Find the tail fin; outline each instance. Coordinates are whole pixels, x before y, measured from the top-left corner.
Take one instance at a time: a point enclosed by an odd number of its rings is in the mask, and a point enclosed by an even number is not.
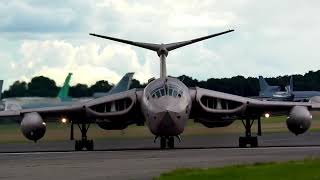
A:
[[[126,73],[122,78],[109,92],[105,93],[94,93],[94,95],[93,96],[97,98],[98,97],[100,97],[113,94],[125,91],[127,91],[130,87],[134,73],[130,72],[132,73]]]
[[[2,92],[3,84],[3,80],[0,80],[0,99],[2,99]]]
[[[290,87],[290,92],[294,91],[293,90],[293,76],[291,76],[290,79],[290,85],[289,83]]]
[[[68,99],[69,98],[68,95],[70,86],[69,84],[71,80],[72,73],[69,73],[65,80],[63,85],[60,90],[58,94],[58,98],[62,101],[64,101]]]
[[[270,88],[270,86],[262,76],[259,76],[259,81],[260,91],[264,91],[268,89],[269,86]]]

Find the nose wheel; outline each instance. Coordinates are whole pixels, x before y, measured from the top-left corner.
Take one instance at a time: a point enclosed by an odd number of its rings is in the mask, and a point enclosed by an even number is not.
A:
[[[169,137],[163,136],[161,137],[160,138],[160,149],[166,149],[166,148],[170,149],[174,149],[175,141],[174,142],[174,137],[172,136],[167,136]]]

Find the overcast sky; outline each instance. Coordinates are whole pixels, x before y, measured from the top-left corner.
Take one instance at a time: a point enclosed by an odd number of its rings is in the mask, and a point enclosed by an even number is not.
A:
[[[247,0],[201,0],[165,0],[161,1],[137,0],[53,0],[0,0],[0,65],[1,76],[5,81],[6,88],[15,80],[23,80],[28,81],[36,75],[44,75],[53,79],[60,85],[69,71],[74,73],[72,84],[81,83],[91,84],[98,80],[105,79],[115,84],[125,72],[135,72],[135,78],[141,81],[147,81],[150,77],[159,77],[159,61],[156,53],[150,51],[97,38],[87,35],[91,33],[95,33],[138,41],[156,43],[165,43],[186,40],[235,28],[235,32],[185,47],[170,53],[167,59],[168,69],[168,74],[174,76],[185,74],[203,80],[213,77],[219,78],[240,75],[247,77],[260,75],[269,76],[303,73],[320,69],[320,52],[319,48],[320,40],[320,1],[314,0],[271,0],[267,1]]]

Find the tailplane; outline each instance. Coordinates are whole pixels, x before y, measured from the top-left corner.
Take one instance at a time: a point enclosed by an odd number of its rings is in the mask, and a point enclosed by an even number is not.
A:
[[[72,77],[72,73],[69,73],[65,80],[63,85],[60,90],[57,97],[62,101],[66,101],[70,99],[69,95],[68,97],[69,92],[71,77]]]

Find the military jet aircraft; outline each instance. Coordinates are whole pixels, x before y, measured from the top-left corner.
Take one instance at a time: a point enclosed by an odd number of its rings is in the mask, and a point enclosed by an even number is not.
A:
[[[156,44],[137,42],[100,35],[94,34],[89,34],[94,36],[144,48],[156,52],[160,59],[160,78],[153,80],[143,89],[134,89],[94,99],[90,101],[64,106],[49,108],[39,108],[15,111],[8,111],[0,112],[0,117],[13,116],[21,117],[21,127],[25,136],[32,140],[37,140],[43,137],[45,129],[44,120],[50,117],[67,117],[71,122],[70,140],[74,138],[74,124],[78,125],[82,136],[80,140],[75,141],[75,150],[94,150],[93,141],[88,139],[87,134],[90,124],[96,123],[102,128],[106,130],[121,130],[132,124],[142,125],[146,124],[156,139],[160,138],[160,149],[174,148],[176,136],[179,140],[189,119],[194,119],[195,122],[200,123],[209,128],[222,127],[228,126],[237,120],[242,120],[245,131],[245,135],[239,138],[239,147],[245,147],[249,146],[254,147],[258,146],[258,138],[252,134],[251,128],[254,121],[258,121],[258,135],[261,135],[261,121],[260,117],[267,112],[279,112],[288,114],[288,118],[286,122],[289,130],[295,134],[301,134],[308,130],[311,124],[312,116],[309,110],[319,109],[320,97],[315,97],[309,102],[289,102],[263,101],[210,90],[197,87],[190,89],[178,79],[167,76],[166,63],[166,59],[170,51],[201,41],[228,33],[234,30],[229,30],[223,32],[186,41],[164,44]]]
[[[260,98],[268,100],[288,101],[302,101],[306,102],[310,100],[310,98],[317,96],[320,96],[320,91],[294,91],[293,86],[293,78],[291,75],[290,80],[290,84],[284,87],[286,91],[280,91],[280,86],[270,86],[262,76],[259,76],[259,84],[260,88],[259,97]]]

